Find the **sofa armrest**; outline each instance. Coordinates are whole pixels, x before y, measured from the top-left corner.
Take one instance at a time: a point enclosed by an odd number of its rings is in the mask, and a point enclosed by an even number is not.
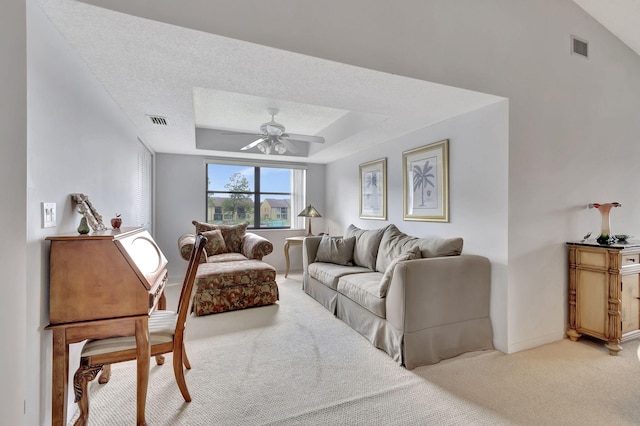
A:
[[[195,241],[195,234],[184,234],[178,238],[178,245],[179,251],[181,256],[184,260],[189,261],[191,256],[192,251],[194,247]],[[199,263],[207,263],[207,255],[204,249]]]
[[[474,255],[460,255],[447,257],[426,258],[400,262],[395,269],[386,298],[387,319],[394,327],[403,332],[412,332],[438,326],[476,319],[490,317],[491,268],[489,260],[485,257]]]
[[[242,239],[241,252],[242,254],[249,259],[262,260],[263,257],[269,254],[273,251],[273,244],[267,239],[257,234],[247,232]]]
[[[314,262],[316,257],[317,252],[322,236],[310,236],[304,238],[303,243],[303,248],[302,252],[303,260],[303,272],[307,274],[308,265]]]

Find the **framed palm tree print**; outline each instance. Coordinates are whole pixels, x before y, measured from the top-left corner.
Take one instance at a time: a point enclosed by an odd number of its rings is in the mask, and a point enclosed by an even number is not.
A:
[[[443,140],[435,143],[403,152],[403,168],[404,220],[411,221],[449,222],[448,166],[448,140]]]
[[[371,219],[386,220],[387,216],[386,158],[364,163],[360,165],[360,208],[359,217],[363,219]]]

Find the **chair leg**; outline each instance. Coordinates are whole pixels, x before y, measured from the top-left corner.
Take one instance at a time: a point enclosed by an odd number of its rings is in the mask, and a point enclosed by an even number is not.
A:
[[[184,375],[183,362],[183,350],[174,351],[173,358],[173,365],[175,378],[182,395],[186,402],[190,402],[191,398],[186,383]]]
[[[162,355],[158,355],[154,358],[156,358],[156,364],[159,365],[163,365],[165,361],[165,357]]]
[[[102,365],[93,366],[81,365],[74,375],[74,389],[75,401],[79,407],[80,415],[74,424],[74,426],[84,426],[88,424],[89,414],[88,383],[93,380],[103,367]]]
[[[100,384],[104,384],[108,383],[110,379],[111,369],[111,364],[105,364],[102,369],[102,373],[100,375],[98,379],[98,383]]]
[[[182,351],[183,363],[186,369],[191,369],[191,366],[187,356],[186,350],[184,345],[183,343]]]

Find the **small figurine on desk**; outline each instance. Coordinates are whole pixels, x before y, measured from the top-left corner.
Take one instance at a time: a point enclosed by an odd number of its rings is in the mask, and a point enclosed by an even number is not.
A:
[[[120,229],[122,222],[121,214],[116,214],[116,217],[112,218],[111,220],[111,224],[114,230],[115,229]]]
[[[81,221],[79,226],[77,229],[78,233],[84,235],[84,234],[88,234],[90,231],[89,225],[88,224],[87,219],[84,215],[81,219]]]
[[[602,217],[601,232],[600,236],[597,239],[597,243],[605,245],[616,243],[616,239],[611,235],[610,228],[610,219],[609,214],[612,207],[621,207],[623,204],[616,202],[602,204],[596,203],[592,203],[587,206],[590,208],[597,208],[600,212]]]

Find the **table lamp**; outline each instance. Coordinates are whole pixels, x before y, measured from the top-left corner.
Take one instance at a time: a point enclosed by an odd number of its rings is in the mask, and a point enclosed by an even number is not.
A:
[[[307,218],[308,224],[308,229],[307,236],[309,236],[313,235],[312,233],[311,226],[311,222],[310,218],[317,217],[321,217],[320,213],[310,204],[298,214],[298,217],[303,217]]]

